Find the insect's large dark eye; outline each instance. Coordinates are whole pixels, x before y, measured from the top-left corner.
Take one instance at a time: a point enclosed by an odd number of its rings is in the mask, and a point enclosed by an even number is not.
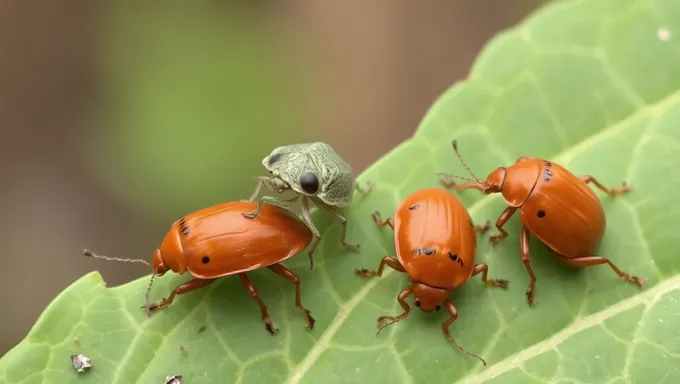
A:
[[[300,178],[300,185],[303,190],[308,193],[314,194],[318,191],[319,187],[319,181],[317,175],[312,172],[307,172],[302,174]]]
[[[416,299],[414,303],[416,305],[414,306],[420,307],[421,305],[421,304],[420,300]]]
[[[425,255],[433,255],[435,252],[435,250],[431,248],[423,248],[422,251]]]
[[[279,161],[280,157],[281,159],[281,155],[280,153],[276,153],[276,154],[270,156],[268,163],[270,166],[274,164]]]

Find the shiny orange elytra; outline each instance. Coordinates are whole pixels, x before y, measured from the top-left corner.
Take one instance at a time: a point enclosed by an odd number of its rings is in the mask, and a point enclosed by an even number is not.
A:
[[[443,305],[451,317],[442,324],[442,330],[446,338],[464,353],[478,358],[486,365],[484,359],[463,349],[451,336],[448,329],[458,317],[458,311],[448,298],[449,293],[466,282],[473,276],[481,273],[484,284],[506,288],[509,281],[501,279],[487,279],[488,268],[485,263],[475,264],[477,242],[476,235],[489,229],[489,221],[482,227],[474,225],[471,217],[461,202],[454,196],[441,188],[426,188],[409,195],[397,208],[394,220],[388,219],[383,221],[379,212],[372,214],[377,227],[382,228],[386,225],[393,229],[397,258],[386,256],[382,259],[377,270],[356,269],[358,275],[368,277],[381,276],[386,265],[397,271],[407,273],[412,284],[400,292],[397,298],[405,312],[398,316],[383,316],[378,319],[379,332],[385,327],[406,318],[411,313],[411,308],[405,300],[412,293],[415,297],[414,304],[425,312],[439,311]]]
[[[495,225],[500,234],[491,236],[489,241],[494,245],[507,238],[509,234],[502,228],[519,208],[522,225],[520,237],[520,248],[522,260],[530,278],[529,288],[526,293],[529,305],[535,304],[535,288],[536,278],[530,263],[530,248],[529,233],[533,234],[553,251],[562,262],[575,267],[585,267],[606,264],[621,278],[642,287],[645,280],[621,271],[615,264],[605,257],[594,255],[600,244],[605,232],[606,219],[603,207],[598,197],[587,184],[591,183],[611,197],[627,192],[631,188],[627,185],[616,189],[608,189],[592,176],[587,175],[578,177],[558,164],[551,161],[533,157],[519,157],[513,166],[500,167],[490,173],[484,181],[479,180],[464,162],[458,150],[457,141],[453,140],[453,147],[462,164],[475,179],[463,184],[454,184],[452,175],[439,174],[443,183],[458,190],[476,189],[485,194],[500,193],[508,206],[498,218]]]
[[[312,233],[300,220],[291,213],[281,208],[267,204],[263,204],[259,215],[253,219],[246,218],[241,214],[253,211],[257,204],[253,202],[227,202],[193,212],[174,222],[160,245],[153,254],[151,266],[153,270],[152,277],[164,275],[168,270],[182,275],[187,272],[196,278],[177,287],[169,297],[149,306],[145,306],[149,312],[166,306],[172,303],[176,295],[180,295],[208,285],[221,277],[237,274],[248,293],[257,303],[261,310],[263,320],[268,331],[274,335],[278,330],[271,322],[267,309],[247,275],[247,272],[266,267],[295,285],[296,306],[302,310],[308,328],[312,329],[315,321],[302,304],[300,280],[295,274],[280,263],[302,252],[312,241]],[[86,249],[86,256],[118,261],[142,262],[148,265],[146,261],[138,259],[122,259],[96,255]]]

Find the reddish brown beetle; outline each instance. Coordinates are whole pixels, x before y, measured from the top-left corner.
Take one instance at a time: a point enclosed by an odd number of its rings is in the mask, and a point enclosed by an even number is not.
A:
[[[495,245],[509,236],[502,227],[519,208],[522,225],[520,240],[520,247],[522,259],[530,279],[529,287],[526,293],[529,305],[535,304],[535,288],[536,278],[530,264],[529,233],[532,233],[552,250],[564,263],[576,267],[585,267],[606,264],[621,278],[642,287],[645,279],[630,275],[622,271],[607,258],[593,255],[597,250],[604,235],[606,221],[603,207],[595,192],[586,184],[591,183],[610,196],[615,196],[628,191],[630,187],[624,183],[622,187],[615,189],[608,189],[593,177],[588,175],[579,177],[554,162],[538,158],[521,157],[510,167],[500,167],[490,173],[484,182],[479,180],[465,163],[454,139],[453,147],[456,154],[463,165],[475,179],[463,184],[455,184],[452,179],[457,176],[440,173],[441,182],[458,190],[476,189],[485,194],[500,193],[508,206],[497,219],[496,227],[501,234],[490,236],[490,242]]]
[[[302,252],[311,242],[312,234],[305,224],[291,213],[282,208],[267,204],[263,204],[259,215],[253,219],[246,218],[241,214],[253,211],[257,204],[253,202],[228,202],[196,211],[174,222],[161,244],[154,252],[151,265],[153,270],[152,281],[154,276],[161,276],[170,270],[179,274],[188,272],[196,278],[177,287],[169,297],[149,306],[147,293],[147,313],[171,304],[176,295],[180,295],[208,285],[221,277],[237,274],[249,294],[259,305],[266,329],[274,335],[278,330],[271,321],[266,307],[246,273],[261,268],[266,267],[295,285],[296,306],[302,310],[309,329],[313,328],[315,321],[308,310],[302,305],[300,280],[295,274],[280,263]],[[85,249],[85,255],[108,260],[149,263],[140,259],[122,259],[96,255]]]
[[[382,259],[377,270],[357,269],[355,274],[368,277],[381,276],[386,265],[397,271],[407,273],[412,284],[400,292],[397,298],[399,303],[405,312],[398,316],[383,316],[378,319],[379,332],[385,327],[406,318],[411,313],[411,308],[404,300],[413,293],[415,297],[414,304],[425,312],[439,311],[443,305],[451,316],[442,325],[442,330],[445,337],[461,351],[480,360],[486,365],[484,359],[463,349],[451,336],[448,329],[458,317],[458,311],[448,298],[449,293],[466,282],[473,276],[481,273],[482,282],[489,285],[507,288],[509,281],[501,279],[487,279],[488,268],[485,263],[475,264],[476,248],[477,243],[476,234],[489,230],[489,221],[482,227],[473,224],[471,217],[461,202],[454,196],[440,188],[426,188],[413,193],[403,200],[396,210],[395,219],[388,219],[383,221],[379,212],[373,214],[374,221],[380,229],[387,225],[393,229],[397,258],[386,256]]]

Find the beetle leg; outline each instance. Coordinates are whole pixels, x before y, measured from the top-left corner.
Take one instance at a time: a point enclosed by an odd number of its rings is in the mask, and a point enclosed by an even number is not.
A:
[[[308,200],[306,196],[302,198],[301,207],[301,213],[303,221],[313,234],[316,239],[312,247],[309,252],[308,256],[310,261],[310,271],[313,267],[313,255],[320,242],[321,234],[315,226],[311,217]]]
[[[257,303],[261,310],[262,318],[265,324],[265,329],[274,335],[280,330],[274,326],[270,319],[266,305],[263,302],[259,297],[257,291],[250,280],[245,273],[239,273],[239,276],[243,285],[247,289],[248,293]]]
[[[449,328],[456,320],[458,316],[458,312],[454,305],[447,299],[445,304],[447,309],[451,316],[451,317],[442,324],[442,330],[445,337],[456,347],[462,352],[472,357],[478,358],[486,367],[486,361],[481,357],[466,350],[455,341],[450,334]]]
[[[488,267],[487,263],[482,263],[474,266],[472,276],[482,273],[481,279],[483,283],[487,285],[496,286],[506,289],[508,287],[509,281],[504,279],[487,279]]]
[[[383,226],[388,226],[394,230],[394,225],[393,220],[394,219],[390,218],[383,220],[381,215],[379,211],[375,211],[372,215],[373,220],[378,228],[381,229],[385,227]]]
[[[341,223],[341,232],[340,237],[342,246],[352,251],[357,252],[361,246],[358,244],[351,244],[346,242],[347,220],[342,214],[331,207],[320,201],[318,201],[317,206],[323,210],[328,214],[332,216]]]
[[[268,267],[271,270],[282,277],[294,284],[295,284],[295,294],[296,300],[295,305],[302,310],[304,316],[307,322],[307,328],[313,329],[315,323],[315,319],[311,315],[310,311],[307,310],[303,305],[301,301],[301,286],[299,277],[287,268],[280,264],[275,264]]]
[[[535,298],[535,288],[536,278],[532,268],[530,264],[530,243],[529,232],[523,225],[522,227],[520,237],[520,248],[522,260],[524,264],[528,274],[530,278],[530,282],[529,287],[526,293],[527,298],[529,305],[533,305],[536,303]]]
[[[489,240],[492,245],[496,245],[497,244],[508,237],[508,233],[502,228],[513,215],[517,209],[517,207],[507,207],[501,214],[497,220],[495,225],[498,230],[500,234],[490,236]]]
[[[580,177],[582,181],[583,181],[587,184],[592,183],[599,189],[606,193],[607,195],[611,196],[615,196],[626,192],[630,190],[630,185],[624,183],[622,187],[611,189],[607,188],[596,179],[592,176],[588,175],[585,175]]]
[[[150,312],[161,308],[171,304],[173,301],[176,295],[181,295],[205,286],[215,281],[215,279],[193,279],[179,286],[173,290],[168,298],[165,298],[158,302],[150,305],[148,309]]]
[[[251,202],[255,200],[258,196],[261,190],[262,186],[262,181],[261,183],[259,179],[258,180],[256,188],[251,196],[247,201]]]
[[[574,258],[567,258],[562,256],[561,259],[569,265],[576,267],[584,267],[600,265],[604,264],[608,264],[615,273],[620,277],[626,281],[630,282],[642,288],[647,278],[640,278],[636,276],[632,276],[622,271],[612,262],[608,259],[604,257],[598,256],[590,256]]]
[[[402,320],[410,314],[411,310],[410,306],[406,303],[405,299],[412,294],[413,288],[409,286],[409,287],[400,292],[397,298],[399,303],[405,312],[398,316],[382,316],[378,318],[378,335],[382,329],[386,327]],[[382,324],[386,321],[390,321],[387,324]]]
[[[242,213],[244,217],[252,219],[258,216],[261,210],[263,204],[268,203],[268,204],[283,208],[290,206],[296,202],[301,195],[297,194],[290,199],[280,199],[276,197],[270,196],[262,196],[257,205],[256,209],[252,212]]]
[[[356,269],[355,273],[360,276],[369,277],[382,276],[385,265],[387,265],[393,269],[400,272],[406,272],[405,270],[398,260],[392,257],[385,256],[381,261],[377,270],[361,269]]]

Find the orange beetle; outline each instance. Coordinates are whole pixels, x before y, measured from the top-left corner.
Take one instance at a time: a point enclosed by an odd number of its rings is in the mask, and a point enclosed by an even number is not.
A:
[[[224,276],[238,274],[249,295],[259,304],[266,329],[274,335],[278,330],[271,321],[266,307],[246,273],[261,268],[266,267],[295,285],[296,293],[296,306],[302,310],[308,328],[312,329],[315,322],[310,313],[302,304],[300,280],[295,274],[280,263],[302,252],[312,241],[312,233],[300,220],[291,213],[281,208],[264,203],[261,212],[256,219],[245,218],[242,214],[253,211],[256,206],[256,202],[228,202],[196,211],[174,222],[161,244],[154,252],[151,265],[153,272],[152,277],[164,275],[169,270],[179,274],[189,273],[196,278],[177,287],[169,297],[149,306],[147,293],[147,313],[171,304],[176,295],[180,295],[205,286]],[[96,255],[85,249],[85,255],[109,260],[148,263],[144,260],[136,259],[122,259]]]
[[[471,217],[461,202],[454,196],[441,188],[426,188],[409,195],[397,208],[394,220],[388,219],[383,221],[379,212],[373,213],[373,219],[379,229],[387,225],[393,229],[397,258],[386,256],[382,259],[377,270],[357,269],[356,274],[367,277],[381,276],[386,265],[397,271],[407,273],[412,284],[398,294],[398,301],[405,312],[398,316],[383,316],[378,319],[379,332],[385,327],[402,320],[410,314],[411,310],[405,299],[412,294],[415,296],[414,304],[425,312],[439,311],[443,305],[449,313],[450,318],[442,324],[442,330],[446,338],[464,353],[478,358],[486,365],[484,359],[463,349],[451,336],[448,329],[458,317],[458,311],[448,298],[448,293],[466,282],[473,276],[481,273],[484,284],[506,288],[509,281],[501,279],[487,279],[488,266],[484,263],[475,264],[476,244],[476,234],[485,232],[489,227],[489,221],[482,227],[473,224]]]
[[[619,277],[642,287],[645,279],[630,275],[622,271],[607,258],[593,255],[597,250],[604,235],[606,222],[604,210],[600,201],[594,192],[587,184],[592,182],[598,188],[610,196],[615,196],[628,191],[630,187],[624,183],[622,187],[615,189],[608,189],[593,177],[589,175],[578,177],[563,167],[553,162],[538,158],[521,157],[510,167],[500,167],[490,173],[485,181],[479,180],[464,162],[458,150],[457,141],[453,140],[453,148],[462,164],[476,180],[461,184],[455,184],[452,179],[457,176],[440,173],[441,182],[458,190],[477,189],[484,194],[501,193],[508,206],[497,219],[496,227],[501,234],[490,236],[490,242],[495,245],[509,236],[502,227],[519,208],[522,227],[520,238],[520,247],[522,259],[530,279],[529,287],[526,293],[529,305],[535,304],[535,286],[536,278],[530,264],[529,233],[532,233],[552,250],[564,263],[576,267],[583,267],[608,264]]]

